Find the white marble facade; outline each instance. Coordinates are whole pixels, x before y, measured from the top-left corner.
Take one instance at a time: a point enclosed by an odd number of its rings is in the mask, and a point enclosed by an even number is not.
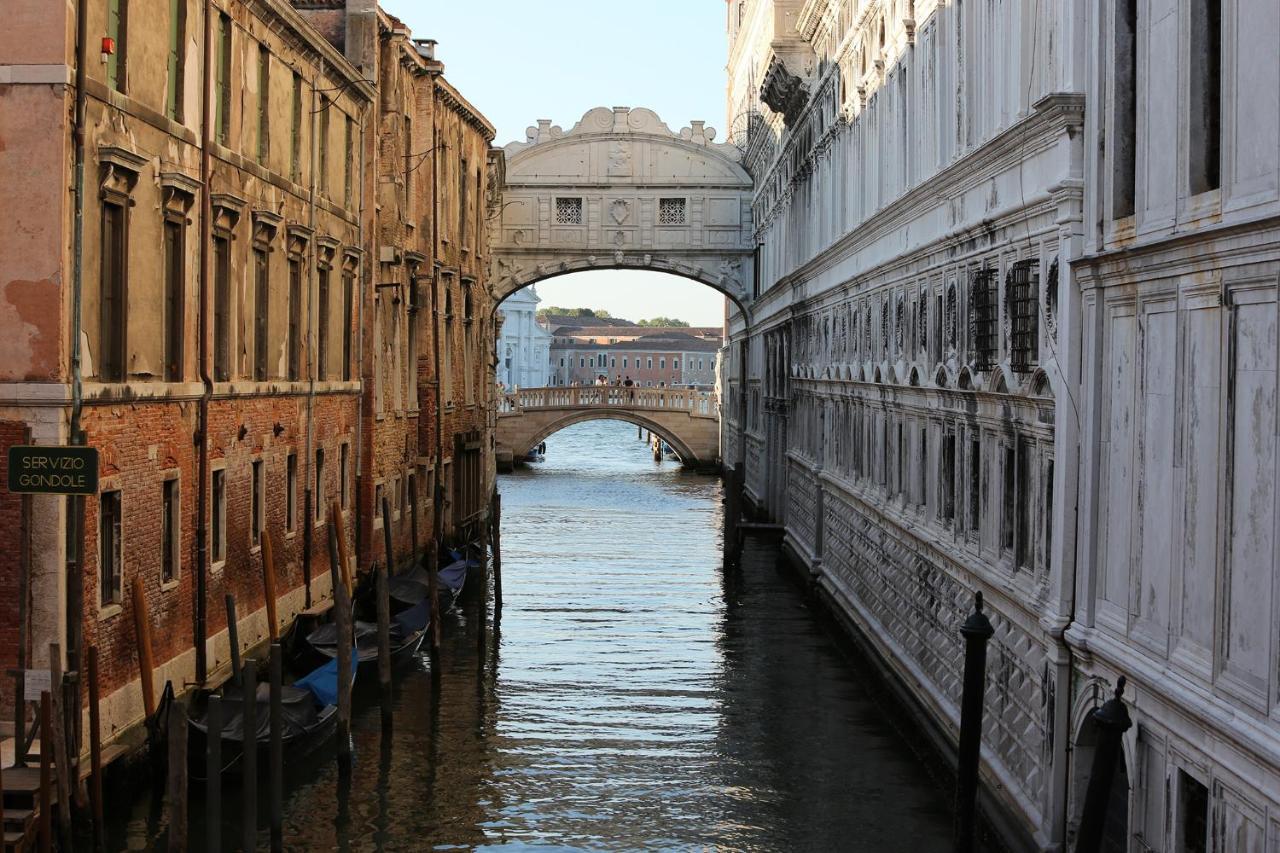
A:
[[[496,368],[497,382],[505,389],[543,387],[551,384],[550,349],[553,335],[537,322],[536,315],[539,298],[534,287],[530,286],[517,291],[503,301],[497,310],[502,320],[497,346],[498,361]]]
[[[983,773],[1015,847],[1071,849],[1094,739],[1087,716],[1125,675],[1134,727],[1126,735],[1112,850],[1280,850],[1280,575],[1277,571],[1280,404],[1280,194],[1280,25],[1274,0],[1089,0],[1079,3],[937,0],[733,0],[728,3],[730,136],[752,177],[759,280],[749,318],[734,310],[722,372],[725,464],[741,468],[749,503],[786,527],[786,546],[908,689],[935,731],[955,742],[962,646],[956,630],[981,589],[997,630],[989,650]]]

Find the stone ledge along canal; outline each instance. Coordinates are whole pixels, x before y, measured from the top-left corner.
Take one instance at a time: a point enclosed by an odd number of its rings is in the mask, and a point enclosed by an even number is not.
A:
[[[776,565],[772,551],[749,542],[742,567],[726,576],[722,562],[721,482],[717,477],[684,472],[675,461],[656,463],[631,424],[598,420],[568,428],[548,440],[546,460],[501,477],[504,607],[498,631],[487,618],[480,638],[475,603],[447,615],[440,678],[434,689],[425,655],[395,675],[396,709],[391,737],[382,738],[375,682],[356,689],[354,721],[355,764],[349,783],[339,780],[332,743],[287,767],[284,839],[291,850],[615,849],[949,851],[951,788],[935,779],[876,696],[874,677],[807,602],[799,584]],[[139,850],[164,843],[157,793],[122,806],[111,846]],[[239,788],[229,781],[223,792],[226,850],[240,840]],[[203,845],[200,785],[192,784],[191,848]],[[266,809],[260,807],[260,848],[267,849]]]

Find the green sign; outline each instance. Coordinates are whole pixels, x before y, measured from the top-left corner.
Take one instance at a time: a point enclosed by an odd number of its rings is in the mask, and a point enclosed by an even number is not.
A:
[[[9,449],[8,464],[8,490],[12,493],[76,494],[83,495],[96,494],[98,487],[98,452],[96,448],[81,446],[14,446]]]

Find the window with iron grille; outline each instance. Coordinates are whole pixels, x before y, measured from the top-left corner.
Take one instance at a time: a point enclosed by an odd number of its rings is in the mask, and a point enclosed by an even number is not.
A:
[[[555,198],[555,223],[559,225],[582,225],[582,197],[571,197],[569,198]]]
[[[997,363],[999,334],[998,321],[998,303],[996,269],[981,269],[974,272],[971,284],[970,310],[971,314],[971,337],[973,348],[972,356],[977,370],[986,371],[993,369]]]
[[[957,298],[955,285],[951,284],[947,287],[945,307],[945,329],[946,345],[948,349],[955,350],[957,341]]]
[[[659,203],[659,225],[682,225],[686,222],[684,198],[660,198]]]
[[[1035,259],[1016,262],[1009,271],[1006,281],[1006,292],[1011,328],[1011,368],[1017,372],[1029,372],[1038,362],[1038,315],[1039,263]]]

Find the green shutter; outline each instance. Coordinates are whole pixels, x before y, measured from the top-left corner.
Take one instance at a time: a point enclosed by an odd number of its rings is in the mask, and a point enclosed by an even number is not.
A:
[[[115,50],[107,57],[107,80],[109,87],[118,90],[120,89],[120,52],[123,47],[121,43],[121,10],[120,5],[123,0],[108,0],[107,36],[115,42]]]

